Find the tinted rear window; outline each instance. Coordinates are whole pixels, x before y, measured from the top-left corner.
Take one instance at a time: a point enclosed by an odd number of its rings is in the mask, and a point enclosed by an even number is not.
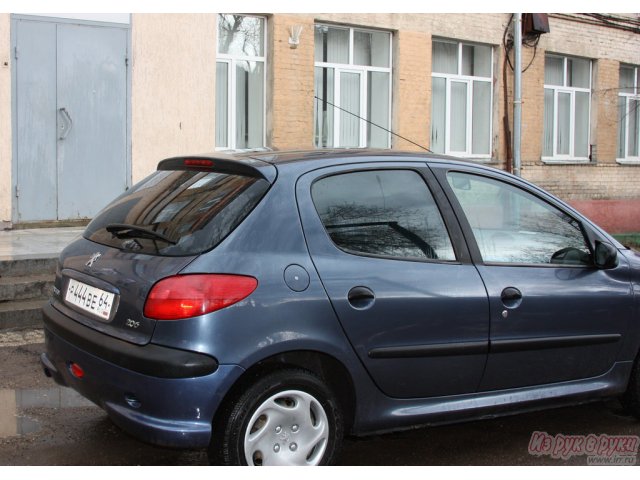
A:
[[[133,187],[115,200],[97,215],[85,230],[84,237],[92,241],[120,249],[155,255],[176,256],[199,254],[216,246],[241,222],[260,200],[269,187],[269,183],[263,179],[232,174],[191,171],[157,171]]]
[[[425,182],[417,172],[409,170],[372,170],[333,175],[317,180],[312,187],[312,196],[315,207],[326,230],[335,245],[348,253],[406,259],[423,259],[453,261],[455,256],[450,239],[440,212]]]

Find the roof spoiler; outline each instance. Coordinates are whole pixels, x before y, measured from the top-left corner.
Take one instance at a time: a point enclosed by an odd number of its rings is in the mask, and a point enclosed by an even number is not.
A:
[[[271,183],[275,180],[276,174],[275,167],[265,162],[255,159],[247,157],[237,158],[230,155],[216,154],[215,156],[203,155],[173,157],[158,162],[157,170],[193,171],[226,173],[265,179]]]

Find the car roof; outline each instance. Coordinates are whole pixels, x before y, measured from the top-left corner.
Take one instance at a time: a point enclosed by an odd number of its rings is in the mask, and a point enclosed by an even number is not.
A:
[[[243,152],[230,155],[230,157],[240,161],[246,161],[263,162],[281,168],[296,167],[299,172],[330,166],[345,164],[371,162],[400,162],[415,161],[465,166],[473,165],[475,167],[505,174],[504,170],[462,158],[439,154],[428,151],[408,151],[384,149],[360,148],[344,148],[340,149],[320,149],[247,152]]]
[[[472,165],[477,168],[489,170],[495,172],[506,173],[502,170],[461,158],[427,152],[364,148],[337,148],[335,149],[309,149],[274,151],[269,151],[264,149],[243,151],[218,151],[170,158],[159,163],[159,168],[168,162],[179,162],[186,159],[208,159],[216,162],[217,166],[226,165],[231,170],[241,170],[252,169],[260,172],[263,177],[272,182],[277,175],[276,170],[293,168],[300,173],[318,168],[356,163],[375,162],[399,162],[416,161],[454,165],[467,166]]]
[[[420,161],[465,165],[472,165],[496,171],[494,167],[487,166],[461,158],[430,152],[408,151],[384,149],[360,148],[337,148],[333,149],[305,149],[274,151],[238,151],[234,152],[226,151],[220,151],[180,157],[181,158],[206,158],[214,160],[234,161],[252,165],[255,169],[263,165],[272,165],[277,167],[300,166],[305,163],[312,163],[314,167],[373,161],[393,162]]]
[[[362,157],[388,157],[387,160],[400,159],[405,159],[409,157],[424,159],[444,159],[448,158],[453,160],[453,158],[426,152],[414,152],[383,149],[357,148],[344,148],[340,149],[317,149],[276,151],[268,152],[249,152],[237,155],[238,158],[244,157],[248,157],[274,164],[281,164],[334,159],[358,159]]]

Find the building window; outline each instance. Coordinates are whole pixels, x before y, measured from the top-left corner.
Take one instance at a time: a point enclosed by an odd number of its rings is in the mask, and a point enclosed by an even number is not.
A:
[[[552,55],[545,55],[544,114],[543,160],[566,160],[589,161],[589,154],[590,108],[591,94],[591,71],[592,65],[590,60]]]
[[[390,148],[391,75],[391,34],[387,32],[323,25],[315,25],[315,91],[314,114],[314,143],[316,147],[369,147]]]
[[[432,100],[430,149],[435,152],[470,157],[491,158],[492,102],[492,78],[493,52],[490,46],[439,40],[433,40],[432,45]]]
[[[625,65],[620,65],[618,105],[618,125],[617,158],[620,161],[625,161],[640,162],[640,154],[639,150],[640,138],[640,67]]]
[[[265,30],[265,19],[261,17],[224,14],[219,14],[218,19],[218,41],[216,71],[216,149],[250,149],[264,146],[265,138]]]

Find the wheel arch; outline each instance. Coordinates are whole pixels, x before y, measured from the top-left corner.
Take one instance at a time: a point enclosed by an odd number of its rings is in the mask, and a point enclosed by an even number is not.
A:
[[[277,370],[289,368],[299,368],[310,372],[318,376],[334,394],[342,410],[345,434],[350,432],[355,418],[356,395],[354,383],[345,365],[334,357],[325,353],[311,350],[296,350],[274,354],[255,363],[240,376],[226,394],[223,399],[213,418],[213,438],[216,434],[233,403],[248,386],[264,375]]]

